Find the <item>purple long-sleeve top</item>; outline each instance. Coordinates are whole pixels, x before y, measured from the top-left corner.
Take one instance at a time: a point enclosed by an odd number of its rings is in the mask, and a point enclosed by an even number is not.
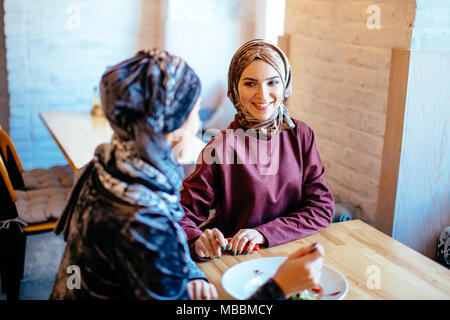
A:
[[[265,142],[249,135],[245,136],[243,130],[235,118],[228,128],[211,140],[201,153],[195,171],[184,180],[181,196],[181,203],[185,211],[185,215],[180,224],[186,232],[191,247],[203,231],[198,227],[208,219],[211,210],[215,209],[217,215],[201,229],[217,227],[227,237],[233,237],[239,229],[250,228],[258,230],[267,240],[265,245],[271,247],[299,239],[319,231],[326,227],[331,221],[334,209],[334,198],[326,183],[324,176],[325,170],[316,147],[313,130],[304,123],[294,119],[295,128],[284,131]]]

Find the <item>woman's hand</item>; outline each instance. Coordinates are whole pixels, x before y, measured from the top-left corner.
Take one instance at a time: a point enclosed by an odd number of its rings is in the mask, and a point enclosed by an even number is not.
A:
[[[196,279],[191,281],[187,283],[186,288],[188,292],[189,296],[191,300],[216,300],[218,297],[217,291],[214,285],[207,282],[207,281],[199,279]]]
[[[320,284],[321,272],[323,264],[322,256],[324,255],[324,250],[322,246],[317,243],[315,248],[314,245],[302,248],[291,255],[287,259],[279,268],[273,278],[273,279],[281,288],[287,298],[306,289],[310,289]]]
[[[266,241],[265,237],[258,231],[254,229],[240,229],[235,235],[228,244],[226,249],[231,251],[232,255],[238,254],[247,254],[252,252],[255,245],[258,244],[264,244]],[[248,249],[243,252],[243,249],[246,244],[248,244]]]
[[[206,229],[195,242],[195,251],[198,257],[203,258],[212,258],[221,256],[221,248],[224,248],[226,246],[227,242],[222,233],[216,228],[212,229]]]

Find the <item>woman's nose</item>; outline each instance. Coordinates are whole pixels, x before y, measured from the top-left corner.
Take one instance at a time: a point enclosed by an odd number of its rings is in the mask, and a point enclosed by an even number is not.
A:
[[[264,85],[260,85],[257,92],[257,97],[260,98],[265,99],[269,97],[269,92],[268,88]]]

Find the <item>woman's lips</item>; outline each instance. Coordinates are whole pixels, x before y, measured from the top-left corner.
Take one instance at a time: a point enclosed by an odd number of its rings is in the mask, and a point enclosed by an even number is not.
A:
[[[258,110],[264,111],[265,110],[272,104],[272,102],[262,103],[256,103],[252,102],[252,105]]]

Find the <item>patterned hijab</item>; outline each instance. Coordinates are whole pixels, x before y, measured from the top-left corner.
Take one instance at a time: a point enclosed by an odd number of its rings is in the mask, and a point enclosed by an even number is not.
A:
[[[258,133],[270,136],[281,131],[295,127],[284,104],[291,95],[291,68],[288,59],[280,48],[270,42],[260,39],[254,39],[241,46],[234,55],[230,64],[228,74],[228,96],[237,110],[237,119],[241,126],[248,129],[253,129]],[[241,105],[238,90],[238,84],[241,76],[246,67],[254,61],[259,59],[269,64],[278,72],[284,86],[284,100],[274,112],[270,118],[264,121],[258,120],[253,116]]]
[[[173,56],[166,52],[155,49],[147,52],[141,51],[134,56],[108,69],[101,79],[100,90],[102,105],[105,115],[114,131],[111,143],[99,145],[96,150],[93,159],[81,172],[55,230],[56,234],[63,230],[66,237],[70,226],[70,222],[78,197],[87,178],[94,172],[105,189],[131,205],[148,208],[153,212],[165,214],[178,221],[183,217],[184,213],[179,201],[180,197],[179,193],[184,175],[182,167],[178,164],[169,144],[164,138],[164,134],[176,130],[184,123],[197,101],[201,90],[200,80],[193,70],[180,58]]]
[[[163,51],[154,49],[148,52],[138,52],[135,56],[112,67],[103,75],[100,86],[100,92],[103,109],[106,117],[115,133],[115,141],[126,142],[134,151],[136,157],[163,173],[167,177],[169,185],[158,183],[160,188],[167,192],[173,192],[181,187],[182,168],[177,162],[169,145],[163,135],[179,128],[185,121],[199,98],[201,87],[200,80],[194,71],[180,58]]]

